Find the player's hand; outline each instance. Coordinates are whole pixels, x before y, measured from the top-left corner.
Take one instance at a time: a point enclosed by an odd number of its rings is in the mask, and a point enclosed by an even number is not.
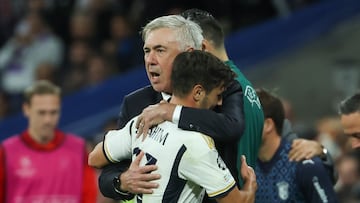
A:
[[[322,147],[320,143],[316,141],[303,139],[295,139],[292,144],[292,147],[288,155],[290,161],[300,161],[306,159],[310,159],[314,157],[314,156],[318,156],[322,154]]]
[[[143,140],[145,139],[150,128],[165,121],[166,120],[171,121],[172,119],[172,115],[176,105],[168,103],[164,100],[159,103],[160,104],[151,105],[144,109],[142,112],[139,116],[136,122],[136,128],[138,129],[137,133],[137,137],[143,136]]]
[[[253,168],[247,165],[246,158],[243,154],[241,157],[241,169],[240,167],[241,176],[242,176],[244,180],[244,184],[243,189],[246,191],[248,191],[254,194],[254,199],[255,197],[255,193],[257,189],[257,187],[256,176]]]
[[[142,157],[143,157],[144,153],[145,152],[140,152],[140,153],[136,158],[131,164],[128,170],[121,174],[120,178],[121,184],[120,190],[125,191],[132,193],[133,194],[149,194],[153,193],[153,189],[158,188],[158,183],[151,182],[151,181],[160,179],[160,174],[155,174],[150,172],[157,170],[157,166],[155,165],[148,165],[140,167],[139,165]]]
[[[243,154],[241,157],[241,164],[240,171],[241,175],[244,180],[244,185],[242,189],[243,190],[248,193],[247,197],[245,202],[255,202],[255,196],[257,188],[256,176],[255,173],[254,169],[250,166],[247,165],[245,156]]]

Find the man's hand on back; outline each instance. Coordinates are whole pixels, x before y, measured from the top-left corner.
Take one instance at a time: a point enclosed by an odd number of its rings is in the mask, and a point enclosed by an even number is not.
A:
[[[121,184],[120,189],[127,192],[134,194],[149,194],[153,193],[153,189],[158,188],[158,183],[151,182],[151,181],[160,179],[160,175],[158,174],[150,173],[152,172],[156,170],[157,170],[157,166],[153,165],[139,166],[142,157],[143,157],[144,153],[142,151],[137,157],[131,164],[128,170],[121,174],[120,179],[121,180]]]
[[[139,116],[136,122],[136,128],[138,129],[137,136],[138,137],[142,135],[143,136],[143,140],[145,139],[150,128],[165,121],[165,120],[170,121],[172,121],[172,118],[174,110],[176,106],[177,105],[171,104],[163,100],[159,103],[154,105],[150,105],[142,111],[142,112]]]
[[[301,139],[299,138],[300,139],[296,139],[293,141],[291,151],[290,151],[288,156],[289,156],[290,161],[300,161],[306,159],[310,159],[314,157],[315,156],[320,156],[322,153],[323,148],[319,142],[312,140]]]

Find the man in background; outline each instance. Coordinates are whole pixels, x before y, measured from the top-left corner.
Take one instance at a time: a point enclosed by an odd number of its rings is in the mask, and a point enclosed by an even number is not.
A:
[[[297,162],[288,160],[288,154],[291,149],[291,143],[281,136],[285,117],[284,110],[281,100],[263,89],[257,91],[264,110],[265,119],[263,131],[263,139],[259,153],[259,157],[255,168],[255,172],[257,176],[258,188],[256,195],[256,202],[267,202],[271,203],[286,202],[309,202],[334,203],[338,202],[330,177],[327,172],[319,157],[315,157]]]
[[[28,121],[28,128],[24,131],[17,135],[11,136],[2,142],[0,150],[0,202],[12,203],[45,202],[63,202],[86,203],[96,203],[97,189],[95,170],[87,165],[87,153],[84,140],[78,136],[60,131],[57,127],[59,121],[61,108],[61,92],[60,88],[47,81],[37,81],[31,86],[27,88],[24,92],[23,112]]]
[[[339,108],[339,112],[341,117],[341,121],[344,131],[345,135],[349,137],[351,141],[352,148],[356,149],[360,149],[360,93],[357,93],[341,102]]]

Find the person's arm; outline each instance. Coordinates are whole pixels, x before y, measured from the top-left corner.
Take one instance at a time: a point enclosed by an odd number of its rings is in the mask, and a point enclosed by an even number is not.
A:
[[[323,146],[318,142],[313,140],[309,140],[301,138],[298,137],[296,133],[293,132],[291,124],[289,120],[288,119],[284,119],[283,127],[281,136],[292,143],[292,145],[291,149],[289,153],[289,160],[292,161],[300,161],[306,159],[310,159],[314,157],[315,156],[319,156],[325,158],[326,158],[324,153]]]
[[[133,198],[133,195],[124,191],[119,191],[121,183],[119,177],[122,173],[126,171],[131,163],[131,159],[127,159],[115,164],[116,163],[112,163],[102,168],[98,181],[100,192],[106,197],[111,198],[117,200],[129,200]],[[128,114],[126,102],[126,96],[121,105],[118,120],[118,127],[119,129],[123,128],[130,119]]]
[[[88,167],[87,161],[88,163],[88,155],[86,150],[84,150],[85,161],[84,162],[84,174],[83,182],[82,199],[82,203],[96,203],[98,192],[96,180],[96,173],[94,169],[89,166]]]
[[[99,178],[99,186],[100,190],[104,196],[114,199],[121,200],[125,200],[130,199],[134,196],[129,194],[130,192],[134,193],[138,193],[146,189],[156,188],[156,186],[152,183],[145,185],[145,189],[143,182],[147,180],[156,180],[160,178],[158,174],[153,174],[149,172],[156,170],[156,165],[151,165],[140,167],[136,175],[133,170],[131,173],[128,170],[131,160],[127,160],[116,164],[111,164],[104,167],[101,171]],[[118,120],[118,125],[119,129],[125,126],[128,121],[134,116],[139,114],[144,107],[151,103],[155,103],[155,100],[160,101],[161,95],[157,93],[155,95],[153,89],[148,87],[144,88],[136,91],[125,97],[121,105],[120,112]],[[121,191],[120,188],[125,188],[128,180],[133,180],[132,184],[136,186],[137,190]],[[146,101],[143,101],[145,97]]]
[[[331,156],[323,146],[318,142],[313,140],[309,140],[298,138],[293,141],[293,142],[291,150],[289,153],[289,159],[292,161],[300,161],[313,158],[317,156],[321,158],[322,163],[326,170],[333,184],[335,184],[338,178],[336,173],[334,169],[334,164],[333,160]]]
[[[219,198],[215,199],[220,203],[251,203],[255,202],[255,196],[257,188],[256,176],[254,171],[253,168],[249,167],[246,162],[245,156],[241,156],[241,163],[242,163],[240,167],[241,170],[241,174],[244,180],[244,184],[242,189],[240,190],[236,187],[229,192],[226,196]]]
[[[216,110],[218,113],[210,110],[189,108],[183,107],[181,113],[178,127],[187,130],[198,131],[210,136],[216,140],[227,141],[231,141],[240,139],[245,126],[243,108],[243,93],[240,85],[238,82],[234,82],[231,86],[227,88],[223,95],[223,102],[221,107]]]
[[[132,163],[131,160],[125,160],[121,162],[115,164],[111,164],[104,167],[102,173],[104,175],[99,177],[99,184],[105,181],[104,187],[101,187],[100,190],[105,197],[109,197],[113,199],[120,200],[130,200],[135,196],[132,194],[150,194],[153,192],[152,188],[156,188],[160,185],[151,181],[159,179],[161,175],[150,173],[158,168],[156,165],[148,165],[140,167],[139,165],[142,157],[138,156]],[[106,184],[111,181],[113,184]]]
[[[289,153],[289,157],[290,161],[300,161],[306,159],[310,159],[316,156],[320,156],[326,158],[324,153],[323,152],[323,146],[318,142],[314,140],[308,140],[306,139],[298,138],[294,140],[293,140],[290,152]]]
[[[109,164],[111,164],[110,163],[106,157],[103,148],[103,142],[99,142],[90,153],[89,155],[88,164],[89,166],[100,169]]]
[[[101,171],[98,181],[100,192],[106,197],[111,198],[117,200],[129,200],[131,199],[135,196],[125,191],[121,191],[119,186],[122,182],[117,182],[114,180],[120,180],[119,178],[119,174],[121,174],[125,172],[128,168],[132,160],[128,159],[116,164],[113,163],[105,166]]]
[[[120,174],[116,172],[106,171],[112,174],[111,181],[111,187],[107,186],[106,191],[102,192],[105,195],[112,194],[111,198],[120,199],[132,197],[130,193],[136,194],[141,193],[147,194],[152,192],[152,188],[158,187],[158,185],[149,181],[160,178],[158,174],[153,173],[148,175],[148,173],[157,169],[156,165],[151,165],[139,167],[139,162],[134,161],[128,169],[121,166]],[[131,158],[132,154],[131,145],[132,136],[134,136],[135,130],[133,126],[135,121],[131,120],[125,127],[119,130],[111,130],[106,134],[102,145],[98,145],[91,154],[91,160],[95,166],[101,166],[107,162],[117,163],[127,159]],[[106,179],[102,179],[100,180],[110,181],[107,176]],[[114,168],[110,167],[105,170]]]
[[[218,200],[220,202],[253,202],[255,198],[255,193],[257,188],[255,172],[251,167],[248,166],[243,155],[241,158],[241,173],[245,180],[245,187],[240,191],[238,189],[234,178],[218,153],[213,144],[213,139],[208,136],[200,136],[194,135],[189,143],[186,144],[186,150],[182,156],[181,160],[178,167],[178,174],[181,179],[193,182],[205,189],[209,197],[210,198]]]
[[[110,163],[117,163],[121,161],[126,159],[130,159],[132,155],[131,147],[132,141],[132,127],[135,121],[133,120],[127,123],[125,127],[119,130],[112,130],[108,131],[104,137],[104,141],[97,144],[94,149],[90,152],[89,157],[88,164],[93,167],[97,168],[101,168]]]
[[[338,203],[337,196],[333,188],[333,186],[329,176],[326,174],[326,170],[323,165],[321,161],[317,156],[315,158],[303,161],[298,163],[296,174],[296,180],[302,193],[304,196],[305,202]]]
[[[245,124],[244,124],[243,101],[243,93],[240,85],[238,82],[234,82],[223,94],[223,102],[221,107],[217,107],[215,111],[211,110],[182,107],[180,112],[178,127],[186,130],[197,131],[210,136],[216,140],[229,141],[238,140],[242,134]],[[150,127],[162,122],[165,120],[172,122],[176,105],[167,103],[159,103],[161,104],[152,105],[144,109],[137,122],[137,127],[140,127],[141,122],[143,125],[141,130],[140,134],[147,131]]]
[[[289,120],[285,119],[282,133],[282,137],[292,142],[292,147],[290,151],[288,156],[290,161],[300,161],[306,159],[310,159],[316,156],[319,156],[333,184],[335,184],[337,180],[337,174],[335,173],[333,160],[331,156],[323,146],[318,142],[313,140],[309,140],[298,138],[297,134],[292,131],[291,124]]]

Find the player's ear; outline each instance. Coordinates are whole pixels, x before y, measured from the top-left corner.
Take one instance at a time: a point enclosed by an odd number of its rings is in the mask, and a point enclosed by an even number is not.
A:
[[[209,51],[209,42],[205,39],[203,39],[202,42],[202,50],[205,51]]]
[[[274,122],[271,118],[267,118],[264,120],[264,124],[263,133],[266,134],[267,134],[274,130],[275,127]]]
[[[195,85],[193,89],[192,95],[193,93],[193,98],[196,102],[201,100],[205,95],[205,91],[201,85]]]

